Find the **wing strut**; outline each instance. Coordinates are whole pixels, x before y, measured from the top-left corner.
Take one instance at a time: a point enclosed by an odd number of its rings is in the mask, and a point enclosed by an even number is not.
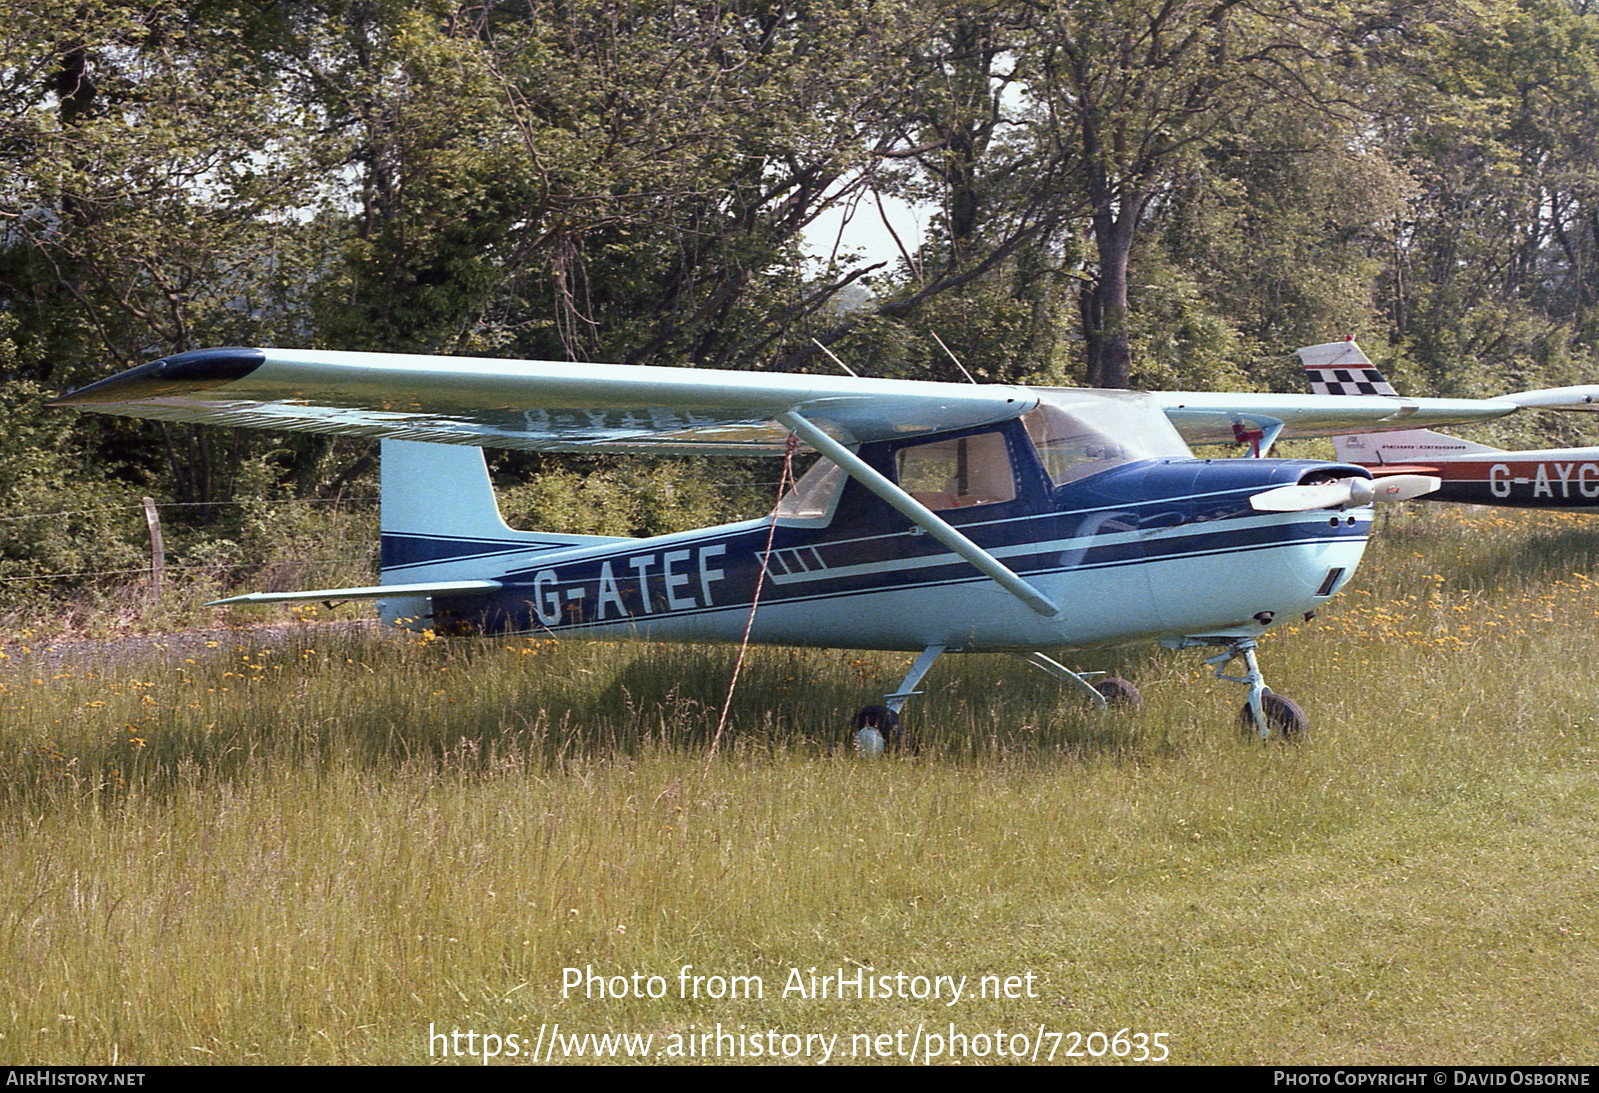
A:
[[[796,412],[789,411],[777,414],[776,419],[825,457],[837,464],[918,527],[992,579],[1034,611],[1046,617],[1057,617],[1061,611],[1051,600],[988,552],[973,542],[825,432]]]

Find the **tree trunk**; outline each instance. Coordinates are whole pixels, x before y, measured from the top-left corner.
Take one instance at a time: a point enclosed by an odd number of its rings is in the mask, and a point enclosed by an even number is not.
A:
[[[1098,257],[1096,277],[1083,288],[1080,301],[1083,329],[1087,351],[1087,384],[1099,388],[1126,388],[1130,381],[1130,365],[1128,283],[1129,261],[1136,225],[1147,199],[1141,195],[1125,199],[1121,208],[1106,207],[1097,211],[1093,218],[1093,231]]]

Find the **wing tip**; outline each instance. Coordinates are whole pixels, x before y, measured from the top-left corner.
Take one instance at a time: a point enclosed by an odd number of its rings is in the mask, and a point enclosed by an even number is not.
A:
[[[68,392],[50,402],[50,406],[77,406],[129,401],[199,387],[211,386],[244,378],[265,362],[266,353],[260,348],[232,346],[191,351],[160,358]]]

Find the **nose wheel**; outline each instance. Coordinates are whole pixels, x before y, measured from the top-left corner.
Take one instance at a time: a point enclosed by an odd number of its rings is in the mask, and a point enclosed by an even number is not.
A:
[[[1302,739],[1308,730],[1308,720],[1298,705],[1291,700],[1271,692],[1266,686],[1255,657],[1256,641],[1252,638],[1241,638],[1229,641],[1224,652],[1206,659],[1218,679],[1245,684],[1249,689],[1249,696],[1240,714],[1239,721],[1240,732],[1263,741],[1273,740],[1296,741]],[[1246,671],[1241,677],[1226,674],[1227,667],[1235,659],[1243,659]]]
[[[1295,702],[1271,691],[1265,684],[1255,656],[1256,642],[1253,637],[1184,637],[1161,640],[1167,648],[1185,648],[1199,646],[1224,647],[1222,652],[1206,659],[1217,679],[1244,684],[1249,688],[1249,696],[1239,715],[1238,728],[1243,735],[1264,741],[1275,740],[1296,742],[1304,738],[1309,728],[1308,718]],[[1227,667],[1238,658],[1244,662],[1245,670],[1243,675],[1227,675]]]
[[[1265,728],[1258,726],[1254,707],[1246,702],[1240,712],[1237,723],[1240,734],[1247,739],[1258,740],[1279,740],[1285,742],[1296,742],[1303,738],[1309,727],[1308,719],[1300,707],[1291,700],[1271,692],[1265,692],[1261,697],[1261,712],[1264,716]]]

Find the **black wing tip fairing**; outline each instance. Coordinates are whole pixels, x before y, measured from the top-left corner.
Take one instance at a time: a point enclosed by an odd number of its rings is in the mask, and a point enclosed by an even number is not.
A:
[[[155,360],[66,393],[52,402],[52,406],[90,405],[172,394],[216,385],[244,378],[265,362],[266,354],[262,349],[247,347],[222,347],[184,352]]]

